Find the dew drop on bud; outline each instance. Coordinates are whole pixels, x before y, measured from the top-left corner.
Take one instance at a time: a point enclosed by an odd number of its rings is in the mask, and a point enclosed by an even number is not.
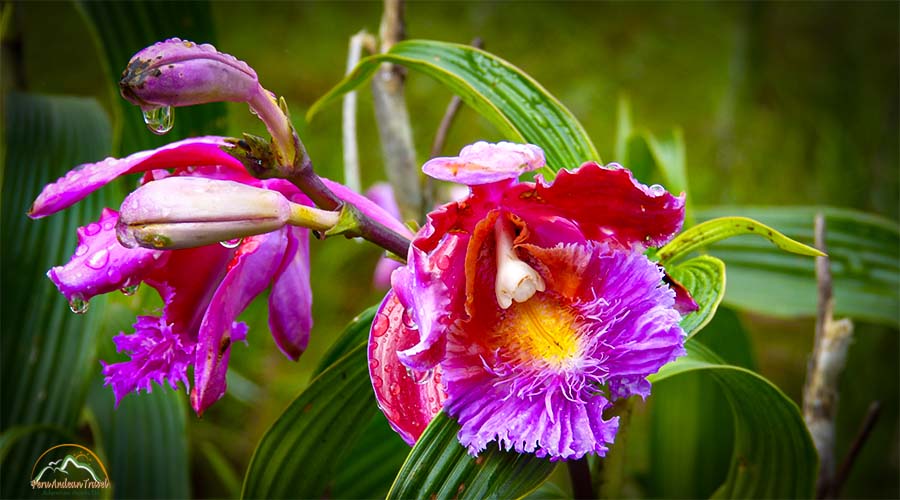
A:
[[[237,247],[241,244],[242,240],[241,238],[235,238],[237,239],[232,239],[219,242],[221,246],[225,248],[232,249]]]
[[[144,121],[150,131],[158,135],[163,135],[169,132],[174,127],[174,112],[172,108],[168,106],[161,107],[142,111]]]
[[[81,296],[75,294],[69,301],[69,306],[71,311],[76,314],[83,314],[87,312],[89,307],[89,301],[84,300]]]

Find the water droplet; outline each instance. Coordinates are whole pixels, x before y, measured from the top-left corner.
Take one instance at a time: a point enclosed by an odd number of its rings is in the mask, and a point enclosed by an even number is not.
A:
[[[85,229],[85,233],[87,236],[91,236],[95,235],[100,232],[101,226],[97,223],[90,223]]]
[[[390,393],[395,396],[399,394],[400,392],[400,388],[399,384],[395,383],[391,383],[389,389]]]
[[[103,249],[96,251],[92,256],[87,259],[86,265],[91,268],[97,270],[102,269],[108,263],[109,259],[109,253],[107,249],[103,248]]]
[[[658,184],[654,184],[650,186],[649,185],[649,189],[650,195],[655,196],[659,196],[663,195],[666,191],[664,187]]]
[[[424,384],[430,381],[434,375],[434,369],[429,369],[423,372],[407,368],[407,373],[414,383],[420,385]]]
[[[232,249],[237,247],[241,244],[242,240],[242,238],[235,238],[237,239],[233,239],[222,241],[221,240],[220,245],[225,248]]]
[[[142,111],[144,121],[150,131],[158,135],[163,135],[169,132],[174,127],[174,113],[172,108],[167,106]]]
[[[71,311],[76,314],[83,314],[87,312],[89,307],[89,301],[84,300],[81,296],[75,294],[69,301],[69,306]]]
[[[379,389],[383,386],[383,381],[381,377],[377,375],[373,375],[372,378],[373,386],[375,389]]]
[[[140,281],[132,285],[130,279],[123,285],[123,286],[120,290],[123,294],[127,296],[131,296],[135,294],[138,290],[140,286]]]
[[[82,256],[86,254],[89,248],[86,244],[82,244],[77,247],[75,254],[75,256]]]
[[[119,283],[122,279],[122,275],[120,271],[115,267],[110,267],[107,271],[107,276],[111,284]]]
[[[376,359],[370,359],[369,361],[369,365],[370,369],[374,370],[378,368],[380,366],[380,362]]]
[[[437,261],[437,267],[441,270],[447,270],[450,266],[450,260],[449,256],[445,255],[440,255]]]
[[[418,326],[413,317],[412,311],[407,307],[402,314],[401,318],[404,326],[410,330],[418,330]]]
[[[374,319],[371,332],[373,337],[378,337],[383,336],[386,332],[389,326],[389,320],[384,314],[378,313]]]
[[[105,231],[109,231],[113,229],[114,225],[114,221],[113,220],[109,220],[105,222],[104,222],[102,226],[103,230]]]

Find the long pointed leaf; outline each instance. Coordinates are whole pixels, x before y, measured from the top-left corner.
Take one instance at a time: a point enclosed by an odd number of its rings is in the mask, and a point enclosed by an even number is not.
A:
[[[362,60],[353,71],[310,108],[307,115],[309,120],[323,107],[366,82],[383,62],[392,62],[424,73],[436,79],[458,95],[468,105],[492,122],[509,140],[537,144],[545,150],[549,174],[564,168],[572,169],[587,161],[600,161],[599,155],[580,123],[560,102],[529,76],[508,62],[487,52],[468,46],[435,41],[411,40],[395,44],[388,53],[371,56]]]
[[[744,368],[724,364],[710,351],[696,340],[686,343],[689,355],[661,368],[660,372],[650,377],[652,383],[687,373],[706,373],[718,382],[731,406],[734,417],[734,448],[728,477],[715,496],[721,498],[807,498],[812,496],[815,484],[818,462],[816,453],[798,407],[781,391],[760,375]]]
[[[528,494],[540,486],[554,470],[556,464],[546,459],[537,458],[533,455],[499,451],[494,445],[474,459],[457,440],[459,425],[442,411],[432,421],[419,439],[403,466],[388,495],[389,499],[421,498],[444,499],[455,498],[490,499],[518,498]]]
[[[824,213],[827,229],[827,250],[831,263],[836,315],[868,320],[896,327],[900,325],[900,259],[897,252],[900,247],[900,228],[895,222],[857,211],[827,207],[715,207],[697,211],[698,219],[709,219],[729,214],[739,214],[779,228],[789,238],[808,244],[812,243],[814,217],[817,212]],[[724,302],[730,306],[782,317],[815,316],[817,298],[814,259],[784,253],[759,238],[740,236],[711,246],[709,252],[725,261],[728,267],[729,285]]]

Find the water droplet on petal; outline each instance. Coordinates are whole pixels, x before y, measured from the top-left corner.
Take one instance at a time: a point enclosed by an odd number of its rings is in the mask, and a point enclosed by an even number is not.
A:
[[[169,132],[174,127],[174,112],[172,108],[168,106],[161,107],[142,111],[144,121],[150,131],[158,135],[163,135]]]
[[[103,268],[108,263],[109,259],[109,253],[107,249],[103,248],[104,249],[99,250],[89,257],[86,263],[87,266],[93,269],[98,270]]]
[[[87,236],[91,236],[95,235],[99,232],[101,228],[100,224],[96,223],[90,223],[85,229],[85,233]]]
[[[110,282],[114,284],[122,280],[122,275],[120,271],[115,267],[110,267],[107,271],[107,276]]]
[[[380,364],[380,362],[376,359],[370,359],[369,362],[369,368],[373,370],[378,368]]]
[[[135,294],[138,290],[140,285],[140,283],[136,283],[138,284],[131,285],[127,285],[123,286],[120,290],[123,294],[127,296],[131,296]]]
[[[420,385],[424,384],[430,381],[434,374],[434,369],[429,369],[423,372],[407,368],[407,373],[414,383]]]
[[[75,252],[75,256],[82,256],[86,254],[89,248],[86,244],[82,244],[77,247],[77,248]]]
[[[371,332],[374,337],[378,337],[383,336],[386,332],[389,326],[389,320],[384,314],[378,313],[374,319]]]
[[[81,296],[75,294],[69,301],[69,306],[71,311],[76,314],[83,314],[87,312],[89,307],[89,301],[84,300]]]
[[[395,396],[399,394],[400,392],[400,388],[399,384],[395,383],[391,383],[389,389],[390,393]]]
[[[450,266],[450,258],[446,255],[440,255],[437,261],[437,267],[441,270],[447,270]]]
[[[372,378],[373,387],[376,389],[380,389],[383,385],[383,381],[381,377],[377,375],[373,375]]]
[[[649,191],[652,196],[660,196],[664,194],[665,194],[666,190],[665,189],[662,185],[656,184],[652,184],[654,185],[649,186]]]
[[[237,247],[241,244],[242,240],[242,238],[235,238],[237,239],[233,239],[222,241],[221,240],[220,245],[225,248],[232,249]]]
[[[412,330],[418,330],[418,326],[413,317],[411,309],[406,308],[401,316],[403,324],[407,329]]]

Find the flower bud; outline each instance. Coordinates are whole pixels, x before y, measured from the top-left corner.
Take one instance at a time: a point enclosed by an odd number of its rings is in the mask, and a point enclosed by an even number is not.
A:
[[[145,48],[133,56],[125,70],[119,83],[122,97],[146,110],[164,107],[187,106],[221,101],[248,102],[258,93],[259,84],[256,72],[245,63],[228,54],[219,52],[210,44],[200,44],[173,38]]]
[[[132,249],[138,246],[160,249],[173,249],[195,247],[278,230],[291,220],[292,204],[279,192],[250,186],[236,182],[195,177],[171,177],[147,183],[129,195],[123,202],[117,227],[117,235],[121,244]]]

